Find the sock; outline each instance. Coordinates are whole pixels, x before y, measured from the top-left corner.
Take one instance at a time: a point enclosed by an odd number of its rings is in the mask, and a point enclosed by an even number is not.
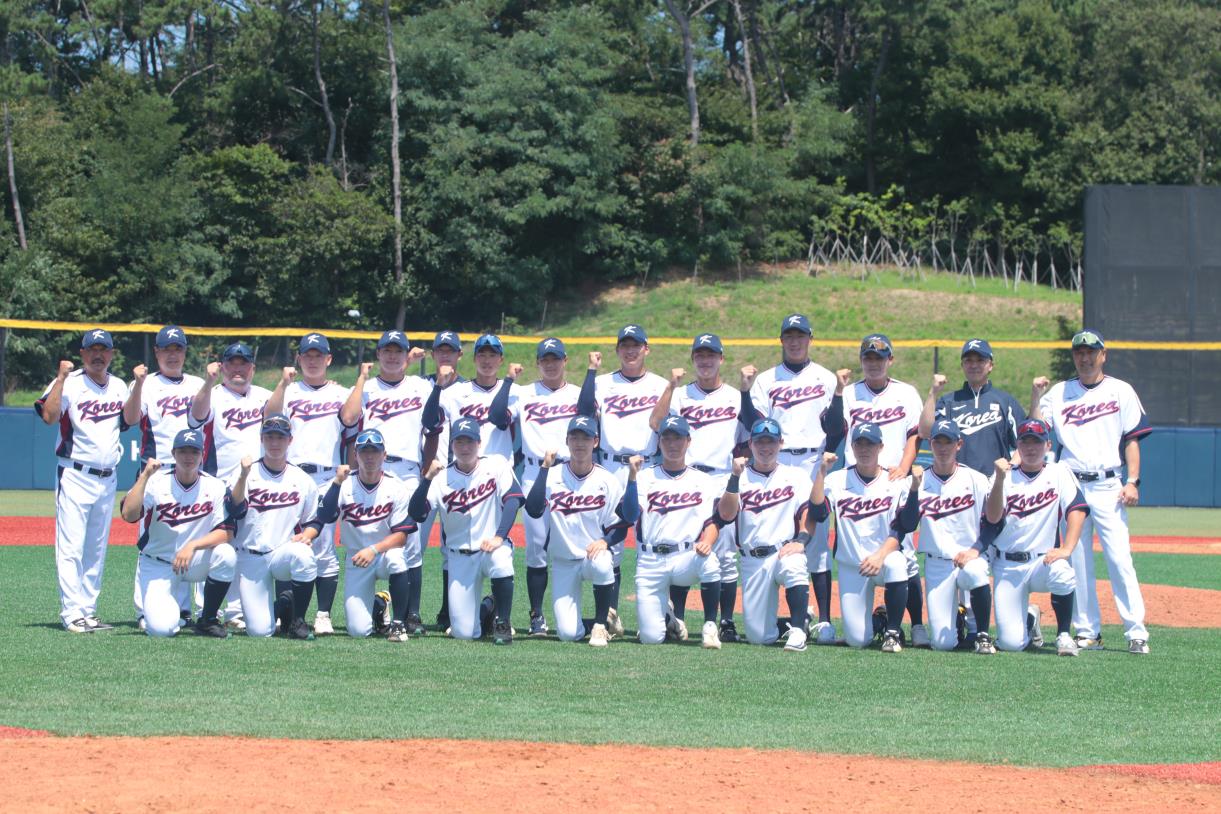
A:
[[[419,612],[422,588],[422,566],[417,566],[407,571],[408,583],[408,593],[406,603],[406,614],[405,618],[412,616],[418,616]]]
[[[832,587],[831,570],[822,572],[812,573],[810,577],[817,607],[818,622],[831,622],[831,593]]]
[[[617,565],[613,568],[614,579],[610,601],[610,608],[619,608],[621,583],[621,567]]]
[[[907,580],[908,589],[906,603],[906,607],[913,625],[923,624],[923,594],[920,576],[914,576]]]
[[[700,591],[703,608],[705,624],[710,621],[715,623],[718,618],[718,612],[721,589],[721,584],[718,582],[701,583]]]
[[[316,581],[317,603],[318,611],[330,614],[336,596],[338,585],[338,575],[332,576],[319,576]]]
[[[409,571],[399,573],[391,573],[388,578],[393,617],[393,621],[400,622],[405,621],[409,599],[410,587]]]
[[[299,581],[293,580],[289,592],[292,598],[292,622],[304,620],[305,611],[309,604],[314,590],[314,580],[306,581]]]
[[[685,620],[685,611],[687,599],[690,588],[686,586],[671,585],[669,591],[669,597],[674,607],[673,614],[678,620]]]
[[[737,580],[720,582],[721,587],[720,598],[720,610],[722,622],[729,621],[733,621],[737,595],[738,584]]]
[[[595,613],[594,624],[607,625],[607,616],[613,596],[614,590],[614,583],[605,585],[593,585],[593,592],[595,603]]]
[[[201,621],[216,621],[218,611],[229,589],[231,581],[222,582],[209,577],[205,580],[204,591],[204,599],[200,617]]]
[[[904,611],[908,604],[908,593],[910,581],[906,580],[886,583],[884,592],[887,617],[887,630],[900,631]]]
[[[790,612],[790,621],[793,626],[805,630],[808,613],[809,589],[804,583],[795,587],[789,587],[785,589],[785,596]]]
[[[513,599],[514,580],[512,576],[491,579],[491,587],[494,600],[495,616],[498,621],[509,622]]]
[[[548,572],[546,567],[527,567],[527,586],[531,616],[542,615],[542,608],[548,581]]]
[[[288,627],[294,620],[294,607],[293,594],[291,589],[279,593],[276,597],[273,608],[275,618],[280,622],[280,628],[282,633],[287,633]]]
[[[1062,595],[1051,594],[1051,602],[1056,619],[1057,625],[1057,634],[1064,633],[1069,633],[1073,613],[1075,594],[1070,592],[1070,593]]]
[[[977,632],[987,632],[989,628],[992,598],[991,587],[986,584],[970,591],[971,607],[976,623]]]
[[[449,572],[447,568],[442,570],[441,593],[441,605],[439,615],[448,618],[448,592]]]

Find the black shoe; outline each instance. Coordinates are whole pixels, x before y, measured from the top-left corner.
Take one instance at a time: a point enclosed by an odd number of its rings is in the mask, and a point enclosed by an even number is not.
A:
[[[278,631],[281,635],[291,637],[289,634],[293,624],[293,603],[291,591],[284,591],[279,594],[276,600],[274,608],[276,618],[278,622]]]
[[[529,635],[535,637],[545,637],[549,631],[543,614],[535,614],[531,613]]]
[[[229,637],[229,631],[225,625],[215,618],[208,620],[202,618],[193,626],[196,634],[209,637],[224,639]]]
[[[444,634],[448,631],[451,625],[449,614],[445,612],[441,612],[437,614],[435,621],[435,626],[438,631]]]
[[[494,622],[494,644],[499,645],[508,645],[512,644],[513,638],[511,626],[506,622],[498,620]]]
[[[286,637],[295,640],[314,640],[314,635],[312,630],[306,622],[302,619],[298,619],[291,622],[287,627]]]
[[[383,635],[387,633],[389,624],[390,596],[387,591],[380,591],[375,594],[372,613],[373,629],[374,634],[379,635]]]
[[[878,643],[883,642],[887,629],[888,619],[885,606],[880,605],[875,607],[871,619],[873,634],[873,642]]]
[[[959,648],[965,648],[968,644],[968,631],[966,619],[966,609],[964,605],[958,604],[955,623],[956,633]]]
[[[426,635],[426,629],[419,614],[409,614],[406,620],[406,628],[409,635],[416,637],[421,637]]]
[[[481,629],[482,634],[485,636],[492,632],[494,627],[494,598],[489,594],[482,599],[479,612]]]
[[[188,610],[180,610],[180,627],[184,628],[187,627],[192,626],[193,621],[191,612]]]
[[[720,639],[722,643],[734,643],[741,642],[733,619],[723,619],[720,625]]]

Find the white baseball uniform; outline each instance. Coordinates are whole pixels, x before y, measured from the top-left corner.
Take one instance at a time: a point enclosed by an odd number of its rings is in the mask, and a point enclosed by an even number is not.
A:
[[[504,380],[498,379],[491,387],[485,388],[473,380],[458,382],[443,390],[441,394],[441,408],[448,421],[452,422],[461,417],[469,417],[479,422],[481,435],[480,453],[486,457],[499,457],[512,465],[514,454],[513,423],[518,414],[517,391],[511,382],[504,415],[495,417],[503,427],[498,426],[491,413],[492,405],[503,386]]]
[[[569,456],[566,440],[568,422],[578,414],[577,403],[581,389],[571,383],[565,383],[560,389],[552,390],[539,380],[527,385],[514,385],[522,433],[522,449],[525,459],[521,485],[527,494],[540,474],[540,462],[548,450],[558,450],[558,461],[566,460]],[[523,520],[526,542],[526,561],[529,568],[547,568],[546,545],[547,530],[545,517],[536,519],[527,515]]]
[[[375,429],[381,432],[385,440],[387,455],[384,468],[407,484],[409,494],[414,490],[420,476],[424,428],[422,420],[424,405],[432,391],[432,384],[419,376],[406,376],[398,382],[390,383],[379,377],[367,380],[362,391],[361,405],[362,415],[359,427],[361,431]]]
[[[141,438],[140,455],[142,459],[155,459],[168,466],[175,464],[172,454],[173,441],[178,432],[189,427],[190,410],[194,397],[202,387],[203,381],[200,377],[187,374],[175,380],[159,372],[147,375],[142,385],[140,405],[141,414],[140,423]],[[134,381],[128,389],[134,388]]]
[[[188,423],[193,429],[202,427],[207,451],[203,466],[203,470],[231,484],[239,469],[242,458],[258,459],[261,454],[261,428],[265,406],[272,393],[266,388],[251,384],[245,393],[238,393],[222,383],[212,387],[210,413],[201,424],[190,417]]]

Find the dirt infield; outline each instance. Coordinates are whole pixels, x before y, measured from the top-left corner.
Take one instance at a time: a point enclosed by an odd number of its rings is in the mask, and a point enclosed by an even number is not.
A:
[[[1093,767],[1059,770],[795,752],[459,741],[325,742],[212,738],[41,738],[0,740],[0,779],[5,789],[0,810],[30,812],[74,810],[104,812],[349,811],[353,812],[502,810],[534,812],[700,810],[808,811],[847,808],[857,812],[924,811],[1086,811],[1215,810],[1221,807],[1221,764],[1159,768],[1163,776],[1153,777],[1131,770],[1149,767]]]

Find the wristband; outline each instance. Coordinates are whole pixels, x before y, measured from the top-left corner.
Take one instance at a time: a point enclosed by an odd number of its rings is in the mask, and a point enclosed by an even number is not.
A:
[[[737,494],[739,489],[739,479],[741,477],[737,474],[732,474],[727,483],[725,491],[730,494]]]

